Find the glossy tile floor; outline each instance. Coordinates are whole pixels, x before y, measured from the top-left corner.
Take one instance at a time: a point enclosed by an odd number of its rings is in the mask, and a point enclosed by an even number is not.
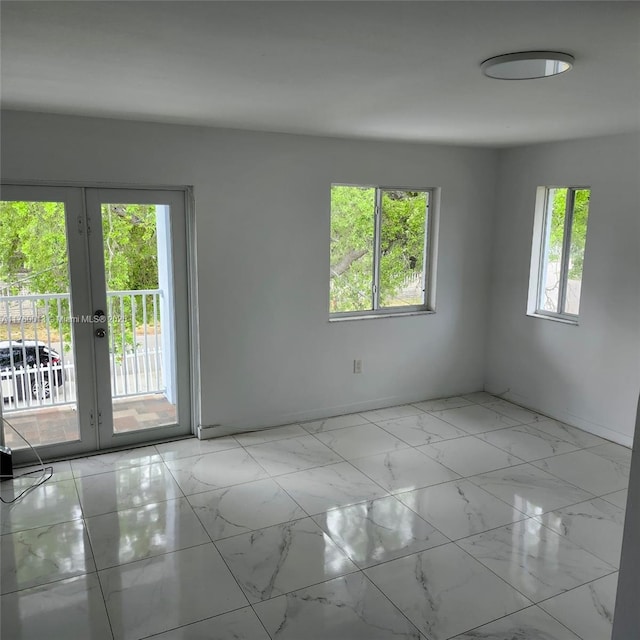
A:
[[[206,441],[191,439],[58,463],[52,479],[12,506],[1,505],[1,637],[9,639],[86,640],[156,638],[166,640],[410,640],[513,640],[609,640],[613,613],[631,451],[481,392]],[[22,489],[25,480],[1,483],[5,500]]]

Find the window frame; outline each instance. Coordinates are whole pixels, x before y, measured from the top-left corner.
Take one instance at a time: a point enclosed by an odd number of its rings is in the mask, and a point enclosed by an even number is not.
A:
[[[528,315],[578,325],[579,314],[566,312],[567,298],[568,273],[575,206],[575,195],[577,191],[588,190],[591,196],[591,187],[587,185],[554,185],[539,187],[537,191],[532,253],[532,263],[529,294]],[[550,224],[550,191],[560,189],[567,189],[567,195],[565,204],[562,251],[560,259],[560,266],[558,300],[558,311],[551,311],[543,308],[543,300],[546,277],[547,261],[546,257],[548,245]]]
[[[374,189],[374,208],[373,263],[371,289],[371,297],[372,309],[333,312],[329,311],[329,321],[335,321],[387,317],[435,313],[435,266],[437,254],[437,238],[440,189],[436,187],[420,187],[345,183],[333,182],[331,188],[345,186],[366,189]],[[428,194],[425,218],[423,256],[422,293],[422,302],[418,305],[407,305],[388,307],[380,307],[380,287],[379,283],[380,267],[380,253],[382,218],[382,199],[384,191],[414,191]],[[331,207],[330,209],[330,225],[331,223]]]

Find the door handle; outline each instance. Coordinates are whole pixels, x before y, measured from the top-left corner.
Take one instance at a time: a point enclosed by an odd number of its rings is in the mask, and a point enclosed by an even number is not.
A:
[[[106,330],[102,328],[99,328],[95,330],[95,336],[99,338],[104,338],[106,335]]]

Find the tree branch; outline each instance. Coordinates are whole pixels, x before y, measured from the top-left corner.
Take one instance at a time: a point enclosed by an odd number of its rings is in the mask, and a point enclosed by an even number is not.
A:
[[[333,278],[341,275],[349,269],[352,263],[359,259],[367,253],[367,249],[363,249],[359,250],[351,250],[337,263],[335,265],[331,265],[330,270],[330,277]]]
[[[110,205],[111,211],[121,218],[127,219],[132,225],[137,226],[143,224],[142,220],[134,214],[127,211],[127,205]]]

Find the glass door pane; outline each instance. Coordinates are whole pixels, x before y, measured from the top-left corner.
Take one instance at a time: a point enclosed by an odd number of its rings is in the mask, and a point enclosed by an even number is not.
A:
[[[0,201],[0,370],[3,416],[33,445],[50,445],[80,440],[77,380],[77,365],[74,337],[74,309],[71,296],[66,206],[62,201],[5,200]],[[5,427],[5,444],[15,450],[27,448],[27,443],[10,428]]]
[[[171,350],[173,315],[172,292],[169,284],[172,258],[170,248],[161,241],[167,237],[168,207],[161,205],[108,203],[101,205],[105,276],[106,283],[111,389],[113,404],[113,429],[115,433],[147,429],[176,423],[176,397],[174,389],[174,363]]]
[[[100,420],[100,447],[117,446],[176,435],[189,432],[189,350],[186,302],[186,245],[184,192],[142,191],[101,189],[88,191],[87,201],[92,230],[90,241],[92,291],[96,320],[94,327]]]

